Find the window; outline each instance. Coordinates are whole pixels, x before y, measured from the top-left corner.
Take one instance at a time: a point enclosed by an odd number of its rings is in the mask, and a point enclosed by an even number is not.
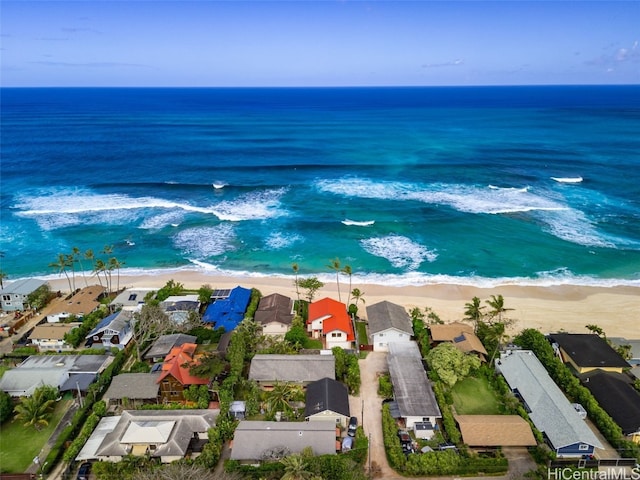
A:
[[[338,338],[342,335],[341,334],[337,332],[333,332],[331,335],[332,338]]]
[[[8,302],[11,300],[10,295],[3,295],[2,298],[3,301]]]
[[[380,333],[379,335],[380,337],[384,337],[384,333]]]
[[[579,450],[581,451],[585,451],[589,450],[589,445],[585,444],[580,444],[579,446]]]

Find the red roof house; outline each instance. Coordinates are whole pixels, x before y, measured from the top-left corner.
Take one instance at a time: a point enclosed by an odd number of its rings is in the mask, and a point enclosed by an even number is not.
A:
[[[189,370],[192,365],[199,363],[196,353],[197,344],[191,343],[186,343],[171,349],[166,357],[162,366],[162,370],[157,382],[160,386],[160,395],[163,401],[184,401],[183,390],[192,385],[208,385],[209,379],[199,377],[191,375]]]
[[[326,344],[326,348],[330,349],[334,347],[351,348],[351,344],[355,341],[355,336],[353,327],[353,323],[347,312],[346,305],[328,297],[309,304],[309,312],[307,324],[308,330],[314,338],[324,337]]]

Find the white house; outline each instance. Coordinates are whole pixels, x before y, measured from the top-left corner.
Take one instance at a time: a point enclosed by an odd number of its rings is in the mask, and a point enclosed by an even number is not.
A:
[[[404,307],[392,303],[387,301],[383,301],[366,307],[370,338],[370,343],[374,346],[374,351],[389,352],[389,343],[409,343],[413,334],[413,329],[411,320]]]
[[[82,324],[78,322],[63,324],[45,324],[36,326],[29,337],[32,344],[38,347],[39,351],[53,351],[60,352],[73,350],[73,346],[64,341],[64,336],[72,330]]]

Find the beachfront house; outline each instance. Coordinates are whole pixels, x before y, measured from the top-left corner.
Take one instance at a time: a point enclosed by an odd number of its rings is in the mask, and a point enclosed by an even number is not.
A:
[[[567,363],[579,374],[583,374],[596,369],[621,373],[632,366],[617,352],[613,349],[605,339],[595,334],[586,334],[554,333],[549,335],[549,338],[563,362]]]
[[[279,422],[257,421],[241,421],[235,431],[232,445],[230,458],[243,464],[258,465],[264,462],[277,461],[287,456],[300,453],[306,448],[310,448],[315,456],[320,455],[336,454],[336,424],[331,422]]]
[[[257,354],[252,358],[249,373],[249,380],[255,381],[264,389],[270,389],[277,383],[296,383],[305,386],[313,382],[326,378],[335,379],[335,357],[331,355],[291,355],[269,354]]]
[[[436,346],[444,342],[451,343],[459,350],[465,353],[470,353],[478,356],[481,361],[486,361],[487,352],[479,338],[475,335],[473,326],[459,322],[453,322],[448,324],[431,324],[429,327],[432,346]]]
[[[197,294],[190,294],[188,295],[178,295],[169,297],[160,304],[160,306],[167,315],[176,325],[180,325],[186,322],[192,312],[198,313],[201,305]]]
[[[144,303],[144,299],[150,292],[154,292],[154,289],[150,288],[130,288],[123,291],[114,298],[110,305],[112,310],[119,310],[138,311]]]
[[[313,338],[318,338],[324,340],[326,349],[331,349],[335,347],[339,347],[345,349],[351,349],[355,339],[355,335],[352,321],[347,312],[346,305],[328,297],[309,304],[308,313],[307,328]]]
[[[133,337],[133,315],[132,311],[122,310],[104,318],[86,337],[87,343],[95,348],[102,347],[109,349],[113,348],[124,349]]]
[[[208,306],[201,320],[207,324],[212,324],[213,328],[224,328],[226,332],[233,331],[243,319],[251,298],[251,290],[238,286],[231,290],[216,290],[212,296],[213,303]]]
[[[496,362],[496,370],[502,374],[510,388],[516,397],[521,400],[530,418],[538,430],[542,433],[550,447],[558,457],[580,457],[594,454],[595,448],[603,448],[600,442],[549,375],[544,367],[533,352],[525,350],[512,350],[502,355]]]
[[[437,421],[443,417],[437,403],[431,382],[427,377],[418,346],[415,342],[393,342],[388,344],[389,353],[387,359],[390,377],[393,385],[394,397],[400,416],[403,420],[407,429],[414,429],[415,424],[420,424],[422,438],[431,438],[437,429]]]
[[[331,378],[324,378],[311,383],[307,387],[305,405],[305,420],[310,421],[328,421],[335,425],[339,425],[344,428],[347,427],[350,417],[350,410],[347,386],[342,383]]]
[[[99,308],[101,304],[99,299],[103,298],[106,292],[106,288],[99,285],[92,285],[84,288],[78,291],[63,302],[57,302],[53,308],[48,313],[46,318],[48,323],[55,323],[67,321],[71,316],[81,319],[86,315],[93,312]]]
[[[378,351],[385,352],[389,351],[388,343],[406,343],[410,342],[413,334],[413,329],[411,319],[406,311],[404,307],[388,301],[383,301],[366,307],[370,341],[373,346],[374,351]]]
[[[11,282],[4,286],[0,292],[0,303],[3,311],[25,311],[28,307],[28,296],[47,282],[33,278],[28,278]]]
[[[291,298],[277,293],[275,293],[261,298],[255,313],[254,319],[262,328],[263,335],[275,337],[284,337],[291,327],[294,316],[294,303]]]

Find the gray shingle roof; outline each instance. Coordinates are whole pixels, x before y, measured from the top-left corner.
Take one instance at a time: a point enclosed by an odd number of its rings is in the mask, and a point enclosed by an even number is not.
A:
[[[175,422],[167,442],[158,446],[151,454],[153,457],[170,456],[184,456],[195,431],[196,432],[205,433],[213,426],[219,410],[173,410],[169,411],[153,410],[124,411],[113,431],[105,435],[103,441],[96,451],[96,456],[122,456],[129,453],[127,444],[121,443],[121,439],[133,422],[141,424],[148,422]],[[147,443],[143,439],[140,443]]]
[[[164,335],[160,336],[143,356],[144,359],[149,359],[161,357],[165,357],[171,350],[175,346],[180,346],[186,343],[196,343],[197,339],[196,336],[177,333],[176,334]]]
[[[403,306],[386,301],[380,302],[366,307],[370,335],[386,330],[393,328],[410,335],[414,334],[410,317]]]
[[[585,443],[599,448],[603,448],[600,442],[576,412],[562,392],[549,375],[544,367],[534,354],[529,351],[514,351],[496,362],[496,367],[502,374],[512,390],[516,389],[531,411],[529,415],[535,426],[548,437],[553,446],[557,449],[578,443]]]
[[[556,342],[571,358],[579,367],[590,367],[603,368],[607,367],[624,368],[629,368],[629,363],[621,356],[601,337],[595,334],[554,333],[549,335],[552,341]]]
[[[8,294],[27,295],[31,293],[41,286],[45,284],[45,281],[33,278],[24,279],[18,280],[12,282],[8,282],[0,292],[2,294]]]
[[[326,377],[335,379],[335,359],[333,355],[291,355],[257,354],[252,358],[249,374],[249,379],[261,382],[270,382],[274,381],[287,382],[298,382],[307,383],[319,380]]]
[[[291,325],[294,316],[292,312],[293,306],[293,302],[291,298],[277,293],[262,297],[255,313],[255,320],[258,324],[265,325],[270,323],[277,322],[287,325]]]
[[[389,345],[389,354],[387,360],[394,391],[394,396],[403,418],[416,416],[421,417],[441,417],[441,413],[430,381],[427,377],[419,350],[415,342],[400,343],[392,341]]]
[[[158,396],[159,386],[157,382],[161,372],[154,373],[123,373],[113,377],[112,381],[104,396],[106,400],[127,398],[134,400],[154,399]]]
[[[231,459],[243,461],[259,461],[269,456],[269,452],[278,451],[287,454],[298,453],[307,447],[311,447],[315,455],[336,454],[336,443],[335,424],[331,422],[278,422],[256,421],[241,421],[235,431],[231,455]]]

